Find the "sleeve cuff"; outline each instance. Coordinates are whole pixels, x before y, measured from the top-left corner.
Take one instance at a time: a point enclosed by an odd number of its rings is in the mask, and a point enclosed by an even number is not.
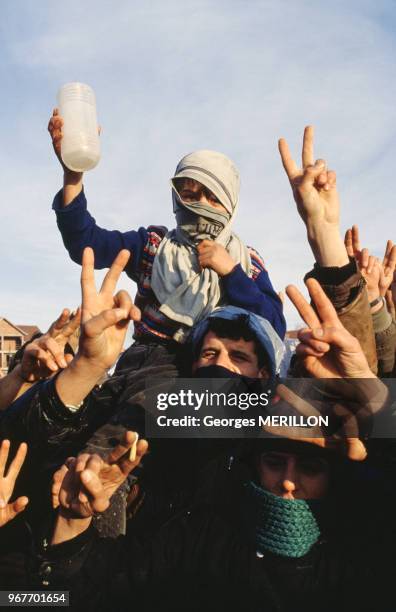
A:
[[[95,536],[95,531],[91,521],[91,523],[88,528],[83,532],[74,538],[59,544],[48,547],[45,552],[45,556],[49,561],[53,561],[73,556],[80,552]]]
[[[311,271],[304,276],[304,282],[309,278],[314,278],[319,282],[326,294],[332,302],[338,312],[353,302],[363,289],[365,282],[358,268],[354,259],[351,257],[349,263],[341,267],[321,267],[316,263]]]
[[[387,309],[385,304],[383,304],[383,307],[372,315],[374,331],[375,333],[379,333],[385,331],[390,326],[392,322],[392,318],[390,314]]]
[[[222,277],[224,287],[227,291],[232,290],[232,286],[237,286],[239,291],[246,292],[251,291],[251,280],[242,269],[241,265],[237,264],[230,273]]]
[[[323,267],[315,263],[313,270],[307,273],[304,279],[305,280],[309,278],[314,278],[323,285],[338,285],[342,284],[356,274],[360,274],[357,268],[356,262],[354,258],[350,258],[349,263],[341,267]]]
[[[55,196],[53,201],[52,208],[57,214],[64,214],[72,212],[76,209],[80,208],[87,209],[87,203],[83,187],[81,192],[77,195],[71,203],[65,207],[63,204],[63,187]]]
[[[46,381],[40,391],[43,401],[43,405],[45,405],[47,414],[51,419],[60,421],[69,422],[79,418],[84,405],[87,400],[84,400],[82,406],[79,410],[74,412],[65,406],[59,397],[57,392],[55,383],[59,373],[47,381]]]

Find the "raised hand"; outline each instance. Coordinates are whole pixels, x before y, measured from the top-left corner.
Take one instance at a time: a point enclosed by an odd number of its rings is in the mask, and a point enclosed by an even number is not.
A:
[[[298,211],[306,226],[307,230],[308,240],[317,262],[320,266],[331,267],[340,267],[348,264],[348,258],[345,247],[339,232],[339,213],[340,207],[338,194],[336,186],[336,172],[327,169],[326,163],[322,158],[314,161],[313,146],[313,126],[307,126],[304,131],[302,154],[302,165],[300,169],[292,157],[286,140],[282,138],[279,141],[279,150],[282,162],[290,183]]]
[[[67,464],[54,474],[53,488],[52,492],[53,498],[53,506],[57,505],[55,498],[58,493],[58,502],[63,516],[71,518],[88,518],[97,512],[102,512],[108,508],[112,496],[125,480],[129,474],[140,462],[147,451],[148,445],[145,440],[137,440],[137,435],[133,432],[126,432],[124,440],[104,459],[97,455],[81,454],[75,459],[68,459]],[[131,450],[134,455],[131,459]]]
[[[305,367],[309,374],[317,378],[375,378],[370,369],[365,356],[358,340],[347,331],[340,321],[334,308],[319,284],[315,279],[307,279],[306,284],[311,298],[316,308],[316,312],[299,292],[297,288],[291,285],[287,287],[286,292],[308,327],[299,331],[298,336],[300,343],[295,351],[303,358]]]
[[[385,296],[387,291],[391,286],[394,281],[395,270],[396,266],[396,247],[391,240],[388,240],[386,247],[384,256],[381,267],[381,271],[379,283],[379,290],[381,296]]]
[[[345,244],[347,252],[349,257],[359,258],[362,250],[361,247],[359,235],[359,230],[357,225],[353,225],[352,227],[346,231],[345,238]]]
[[[59,114],[59,110],[55,108],[48,124],[48,130],[50,134],[54,151],[63,169],[64,174],[63,193],[63,206],[68,206],[80,193],[82,189],[83,173],[70,170],[63,162],[61,155],[61,143],[63,135],[62,131],[63,125],[63,119]]]
[[[46,333],[29,344],[25,348],[21,363],[21,374],[24,380],[28,382],[33,382],[48,377],[59,370],[66,367],[73,357],[69,354],[65,354],[64,350],[66,345],[71,339],[78,329],[81,321],[81,313],[79,308],[73,316],[68,309],[64,309],[59,317],[51,325]]]
[[[55,154],[59,161],[66,174],[71,177],[75,177],[79,181],[82,177],[83,173],[70,170],[63,162],[61,155],[61,143],[63,135],[62,129],[64,124],[63,118],[60,116],[58,108],[54,108],[48,124],[48,131],[51,137],[53,147]],[[98,130],[100,136],[101,131],[100,126]]]
[[[55,108],[51,117],[48,124],[48,130],[50,134],[54,151],[63,169],[67,172],[68,170],[64,164],[61,157],[61,142],[63,134],[62,135],[63,120],[59,113],[59,109]]]
[[[130,255],[129,251],[125,250],[120,251],[106,275],[99,291],[96,291],[94,273],[94,255],[91,248],[86,248],[83,254],[81,278],[82,295],[81,318],[81,329],[78,352],[70,365],[61,372],[57,378],[55,385],[59,397],[64,404],[78,410],[84,399],[106,374],[108,369],[115,363],[122,349],[130,320],[139,321],[141,315],[140,310],[133,303],[127,291],[120,291],[114,295],[118,279],[128,260]]]
[[[58,318],[50,326],[45,335],[55,340],[60,347],[64,348],[66,344],[71,342],[76,333],[79,328],[81,321],[81,311],[79,307],[73,314],[68,309],[64,309]]]
[[[396,266],[396,247],[390,239],[387,242],[384,255],[382,262],[377,258],[369,253],[368,249],[361,247],[358,225],[354,225],[352,228],[347,230],[345,236],[345,244],[349,257],[355,257],[359,269],[366,281],[370,302],[380,296],[385,297],[393,282]]]
[[[385,296],[387,308],[393,319],[395,320],[396,316],[396,281],[393,281],[392,285],[391,283],[391,288],[386,292]]]
[[[361,273],[366,282],[367,291],[369,300],[371,302],[380,296],[380,291],[379,286],[381,275],[381,262],[374,256],[369,254],[368,248],[365,248],[360,251],[359,255],[356,253],[356,260]]]
[[[283,165],[290,182],[299,213],[306,224],[316,221],[337,225],[339,221],[339,200],[336,185],[336,173],[327,169],[325,160],[321,159],[314,161],[313,144],[314,131],[313,126],[307,126],[304,131],[302,155],[302,168],[298,167],[292,157],[286,140],[282,138],[279,141],[279,150]]]
[[[96,365],[105,370],[113,365],[121,352],[130,320],[136,321],[140,320],[140,310],[134,305],[128,293],[124,289],[113,295],[119,278],[130,257],[129,251],[125,250],[120,251],[106,275],[99,291],[96,291],[94,273],[94,254],[92,248],[86,248],[83,253],[81,278],[82,298],[82,325],[78,356],[88,359],[92,365]]]
[[[0,528],[12,520],[18,514],[25,509],[29,501],[27,497],[19,497],[14,502],[8,503],[14,491],[15,483],[24,462],[27,452],[27,445],[24,443],[20,444],[17,452],[7,471],[7,475],[4,475],[9,453],[10,445],[10,440],[3,440],[0,447]]]

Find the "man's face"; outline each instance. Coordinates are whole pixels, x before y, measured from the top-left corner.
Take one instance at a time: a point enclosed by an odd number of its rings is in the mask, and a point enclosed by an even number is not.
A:
[[[183,202],[190,203],[199,202],[207,205],[219,211],[227,213],[226,209],[212,192],[199,182],[193,179],[188,178],[174,179],[175,186]]]
[[[209,331],[204,338],[201,350],[198,358],[193,365],[193,373],[199,368],[215,365],[220,366],[231,371],[231,372],[252,378],[269,378],[268,371],[264,368],[259,368],[255,345],[253,341],[246,341],[241,338],[237,340],[218,337],[213,331]]]
[[[320,457],[273,451],[269,451],[261,454],[258,460],[258,473],[261,486],[268,491],[285,499],[322,499],[326,494],[328,489],[329,479],[329,466],[326,460]]]

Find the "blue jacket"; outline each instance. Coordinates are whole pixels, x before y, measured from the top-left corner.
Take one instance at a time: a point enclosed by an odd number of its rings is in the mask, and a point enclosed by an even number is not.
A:
[[[87,202],[83,190],[68,207],[63,207],[62,196],[62,190],[55,197],[53,205],[57,218],[57,224],[62,236],[64,244],[70,255],[71,259],[81,265],[83,249],[88,246],[93,248],[95,256],[95,269],[101,269],[110,267],[114,259],[121,249],[127,249],[131,252],[132,256],[125,270],[128,276],[138,283],[146,247],[150,239],[150,231],[153,227],[145,228],[141,227],[138,231],[121,232],[116,230],[107,230],[99,227],[87,209]],[[254,280],[246,275],[239,264],[232,272],[222,278],[224,291],[228,302],[233,305],[250,311],[268,320],[283,340],[286,328],[281,301],[273,288],[267,272],[258,256],[254,263],[258,270],[258,275]],[[165,232],[166,228],[154,228]]]

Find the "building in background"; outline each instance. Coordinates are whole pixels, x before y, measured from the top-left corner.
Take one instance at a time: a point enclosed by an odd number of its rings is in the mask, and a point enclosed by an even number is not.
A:
[[[18,325],[14,324],[7,319],[0,317],[0,377],[5,375],[8,370],[8,366],[12,357],[22,345],[30,340],[34,334],[40,332],[39,327],[32,325]]]

